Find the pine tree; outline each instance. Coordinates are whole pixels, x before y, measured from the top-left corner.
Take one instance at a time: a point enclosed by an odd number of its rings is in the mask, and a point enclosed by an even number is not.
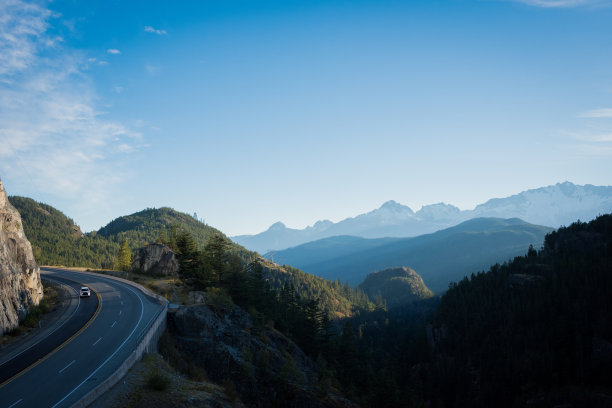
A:
[[[209,239],[204,249],[205,258],[208,264],[211,268],[213,274],[217,279],[221,283],[225,281],[228,268],[227,263],[227,250],[229,246],[229,243],[226,238],[218,234],[214,234]]]
[[[187,232],[182,232],[176,237],[177,257],[180,267],[179,272],[183,280],[189,283],[195,283],[201,286],[207,286],[208,277],[203,274],[199,251],[197,249],[197,245],[191,234]]]

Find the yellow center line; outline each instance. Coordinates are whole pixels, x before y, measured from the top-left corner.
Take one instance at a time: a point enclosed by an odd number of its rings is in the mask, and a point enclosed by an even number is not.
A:
[[[79,330],[57,347],[53,350],[20,372],[16,374],[12,377],[0,384],[0,388],[25,374],[60,350],[64,347],[85,330],[97,317],[100,311],[102,304],[102,299],[98,291],[90,287],[96,294],[98,301],[98,306],[96,311],[84,326],[79,329]],[[65,279],[70,280],[84,286],[82,283],[63,277]]]

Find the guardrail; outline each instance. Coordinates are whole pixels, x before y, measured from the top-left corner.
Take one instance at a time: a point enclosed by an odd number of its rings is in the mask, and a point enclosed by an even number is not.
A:
[[[160,301],[162,306],[139,334],[137,338],[137,347],[117,370],[104,381],[74,404],[71,406],[74,408],[84,408],[91,404],[98,398],[115,385],[143,355],[157,350],[157,344],[159,339],[166,328],[167,318],[168,301],[163,297],[150,291],[141,285],[129,280],[100,273],[77,271],[79,272],[120,281],[136,288],[148,296]]]

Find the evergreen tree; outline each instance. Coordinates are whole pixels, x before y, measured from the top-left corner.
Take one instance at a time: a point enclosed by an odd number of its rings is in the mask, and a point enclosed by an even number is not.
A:
[[[227,278],[228,265],[227,264],[227,251],[229,244],[226,238],[219,234],[214,234],[209,239],[204,249],[204,258],[207,264],[211,269],[212,276],[219,282],[223,283]]]
[[[197,249],[197,246],[191,234],[187,232],[180,232],[176,238],[177,256],[179,264],[179,272],[183,280],[189,284],[195,284],[203,287],[207,286],[209,280],[205,273],[201,260],[201,256]]]
[[[122,271],[128,271],[131,265],[132,261],[132,253],[127,239],[123,241],[118,254],[118,269]]]

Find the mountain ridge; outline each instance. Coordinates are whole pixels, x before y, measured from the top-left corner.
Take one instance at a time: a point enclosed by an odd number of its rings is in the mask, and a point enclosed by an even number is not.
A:
[[[253,235],[239,235],[230,238],[248,249],[261,253],[290,248],[304,243],[338,235],[350,235],[365,238],[398,237],[413,237],[433,232],[456,225],[469,219],[481,217],[511,218],[516,217],[533,224],[544,225],[555,228],[570,224],[578,219],[588,221],[600,214],[612,212],[612,186],[577,185],[567,181],[562,183],[528,190],[503,198],[492,198],[470,210],[461,210],[452,204],[440,203],[425,205],[415,212],[409,207],[392,200],[387,201],[375,210],[344,219],[335,223],[328,220],[317,222],[303,229],[292,229],[279,222],[274,224],[275,228]]]
[[[359,284],[369,273],[401,265],[406,265],[419,272],[425,283],[435,294],[445,290],[450,282],[462,279],[465,275],[487,268],[491,265],[525,253],[530,245],[538,247],[543,242],[545,234],[553,228],[531,224],[517,218],[504,219],[483,217],[468,220],[456,226],[416,237],[402,238],[384,238],[370,239],[346,236],[325,238],[281,251],[274,251],[263,255],[279,264],[289,264],[304,271],[331,280],[340,279],[354,285]]]

